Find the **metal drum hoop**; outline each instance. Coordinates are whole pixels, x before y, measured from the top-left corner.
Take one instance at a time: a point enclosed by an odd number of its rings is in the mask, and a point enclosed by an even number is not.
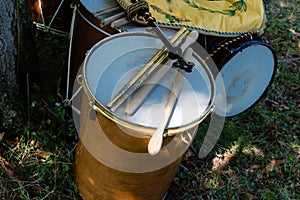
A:
[[[82,79],[82,83],[84,90],[88,97],[90,103],[90,107],[96,111],[101,113],[106,117],[119,125],[120,125],[131,130],[139,130],[142,134],[147,135],[152,135],[156,128],[145,127],[137,124],[132,124],[125,121],[121,119],[116,116],[98,101],[95,96],[90,89],[87,83],[86,70],[87,66],[87,62],[89,57],[88,55],[93,53],[98,47],[107,42],[115,38],[127,36],[133,36],[137,35],[155,38],[157,37],[150,33],[134,32],[128,32],[126,33],[121,33],[110,36],[112,37],[105,38],[99,42],[94,46],[91,49],[88,53],[84,61],[83,68]],[[213,76],[208,66],[201,57],[195,54],[195,57],[202,65],[209,78],[211,88],[210,105],[208,105],[206,110],[200,118],[184,126],[180,127],[176,127],[168,129],[166,134],[163,135],[170,136],[174,135],[179,132],[182,132],[189,129],[202,122],[209,114],[213,112],[214,108],[213,104],[215,96],[215,88]]]

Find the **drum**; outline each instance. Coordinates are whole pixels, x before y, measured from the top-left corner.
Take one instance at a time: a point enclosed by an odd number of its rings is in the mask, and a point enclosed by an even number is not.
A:
[[[162,82],[157,83],[156,87],[135,113],[129,116],[124,113],[125,104],[120,106],[114,113],[105,106],[115,94],[135,73],[141,69],[144,65],[163,45],[160,39],[149,33],[141,33],[121,33],[105,38],[92,47],[88,52],[83,64],[82,75],[82,85],[85,91],[82,95],[82,102],[80,120],[80,141],[76,151],[76,181],[80,192],[84,199],[162,199],[174,177],[184,154],[195,136],[198,126],[213,110],[215,91],[213,76],[208,67],[200,56],[193,54],[191,61],[196,64],[191,73],[185,73],[182,82],[180,91],[170,119],[164,133],[164,141],[161,151],[156,155],[150,155],[147,151],[148,142],[158,126],[170,91],[169,86],[174,80],[174,74],[172,69],[167,73]]]
[[[73,21],[71,28],[70,47],[69,52],[69,78],[67,78],[70,83],[70,90],[67,87],[67,91],[73,91],[72,90],[72,85],[76,79],[76,75],[85,57],[86,52],[94,45],[99,41],[105,38],[118,33],[126,31],[129,32],[147,32],[146,27],[139,27],[132,23],[125,22],[125,25],[120,25],[116,27],[110,27],[113,25],[110,23],[104,23],[102,22],[112,18],[116,20],[126,16],[122,15],[123,11],[121,9],[117,4],[116,1],[104,0],[80,0],[76,5],[75,9],[75,13]],[[170,35],[175,32],[171,30],[167,30]],[[113,17],[117,15],[117,18]],[[114,22],[113,20],[110,22]]]
[[[275,54],[267,39],[257,34],[247,33],[238,37],[230,38],[223,38],[209,37],[205,39],[210,42],[204,43],[202,39],[202,46],[206,46],[207,51],[210,53],[213,60],[216,64],[219,70],[219,72],[215,75],[217,91],[218,91],[218,85],[224,85],[225,91],[225,96],[221,97],[219,96],[216,100],[216,108],[215,113],[221,116],[228,117],[232,117],[242,113],[251,107],[263,97],[274,77],[276,71],[277,59]]]
[[[70,91],[71,93],[73,84],[75,82],[77,73],[85,57],[86,52],[91,48],[99,41],[111,35],[120,32],[108,26],[100,27],[101,21],[93,13],[93,9],[103,9],[112,5],[109,4],[115,1],[99,1],[85,0],[80,2],[74,7],[73,20],[71,25],[70,34],[69,59],[68,63],[69,69],[67,81],[71,85],[67,84],[67,92],[66,96],[72,95],[68,92]],[[94,8],[91,6],[94,5]]]
[[[50,31],[51,33],[68,36],[69,34],[70,25],[72,16],[72,7],[71,9],[72,0],[63,0],[59,1],[49,0],[25,0],[25,4],[27,8],[31,11],[31,18],[33,22],[34,22],[38,29],[45,31]]]

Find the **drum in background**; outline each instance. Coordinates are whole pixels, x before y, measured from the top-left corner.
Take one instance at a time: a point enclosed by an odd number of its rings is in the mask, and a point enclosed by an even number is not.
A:
[[[70,82],[73,83],[76,78],[76,74],[82,63],[85,57],[86,52],[94,45],[99,41],[105,38],[120,32],[147,32],[146,28],[138,26],[135,24],[125,20],[124,24],[113,25],[111,24],[117,21],[118,19],[126,17],[124,11],[118,5],[116,1],[106,0],[80,0],[76,6],[76,13],[73,27],[71,31],[70,56],[69,55],[71,69],[70,76]],[[171,35],[176,31],[171,30],[167,30],[168,34]],[[104,22],[107,20],[112,18],[115,20],[108,20],[108,22]],[[114,16],[118,16],[117,18]]]
[[[127,116],[124,112],[124,104],[113,113],[105,106],[112,97],[163,45],[161,40],[149,33],[120,33],[104,39],[95,45],[88,53],[83,64],[82,77],[82,82],[85,92],[82,96],[82,106],[80,120],[80,141],[76,151],[76,181],[81,195],[86,199],[162,199],[174,177],[184,154],[195,136],[199,124],[212,112],[215,92],[213,77],[209,69],[198,55],[193,55],[191,61],[195,63],[193,71],[185,75],[181,90],[171,118],[166,129],[163,147],[157,155],[153,156],[147,153],[147,146],[151,135],[155,132],[167,98],[170,92],[168,88],[174,74],[168,73],[162,82],[152,92],[137,111],[131,116]],[[89,118],[95,111],[90,111],[90,105],[96,105],[96,121]],[[188,140],[187,144],[183,140]]]
[[[114,1],[100,1],[84,0],[79,2],[76,5],[73,16],[73,22],[71,27],[71,31],[69,55],[70,77],[69,76],[70,87],[70,91],[72,91],[72,87],[75,80],[76,80],[76,76],[79,69],[84,60],[87,51],[91,48],[98,42],[103,39],[119,32],[118,30],[114,29],[109,26],[101,26],[101,21],[98,17],[93,14],[93,10],[101,10],[114,5]]]
[[[68,36],[69,34],[70,25],[72,16],[72,10],[71,6],[73,1],[71,0],[63,0],[59,1],[55,0],[25,0],[25,5],[31,12],[31,18],[33,22],[34,22],[38,29],[45,31],[48,31],[55,34],[64,35]]]
[[[257,102],[258,102],[265,93],[272,82],[276,71],[277,59],[275,54],[267,39],[259,35],[248,33],[238,37],[230,38],[215,37],[207,36],[206,38],[199,41],[211,55],[213,60],[220,71],[215,75],[216,83],[216,91],[218,91],[218,85],[224,84],[224,86],[226,97],[222,97],[220,96],[216,97],[216,108],[215,113],[224,117],[232,117],[240,114],[252,107]]]

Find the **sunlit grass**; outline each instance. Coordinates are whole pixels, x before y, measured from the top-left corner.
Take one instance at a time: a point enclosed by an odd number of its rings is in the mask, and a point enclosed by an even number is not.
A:
[[[190,166],[190,162],[194,163],[188,170],[182,173],[198,174],[190,181],[176,177],[169,194],[169,199],[291,199],[300,199],[300,193],[299,177],[300,171],[299,147],[300,131],[299,125],[300,123],[300,76],[300,62],[299,35],[300,29],[297,17],[297,12],[299,15],[299,1],[266,1],[266,12],[268,20],[264,35],[268,38],[279,60],[275,79],[266,96],[256,106],[239,116],[226,121],[222,134],[216,146],[213,150],[206,158],[198,160],[191,156],[184,161],[183,165]],[[200,131],[193,145],[197,151],[203,140],[201,134],[207,126],[200,127]],[[221,169],[213,170],[215,159],[221,159],[224,163]],[[234,154],[229,155],[230,149],[235,146]],[[195,193],[195,184],[197,189]]]

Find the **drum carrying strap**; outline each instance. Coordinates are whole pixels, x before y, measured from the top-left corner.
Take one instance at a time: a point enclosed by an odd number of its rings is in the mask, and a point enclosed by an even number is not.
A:
[[[126,11],[129,19],[137,23],[146,25],[147,23],[142,13],[146,11],[151,13],[151,16],[154,17],[158,26],[177,29],[185,27],[191,30],[195,30],[201,33],[209,35],[228,36],[237,36],[247,32],[259,32],[263,30],[265,19],[265,15],[262,0],[158,0],[116,0],[121,7]]]

